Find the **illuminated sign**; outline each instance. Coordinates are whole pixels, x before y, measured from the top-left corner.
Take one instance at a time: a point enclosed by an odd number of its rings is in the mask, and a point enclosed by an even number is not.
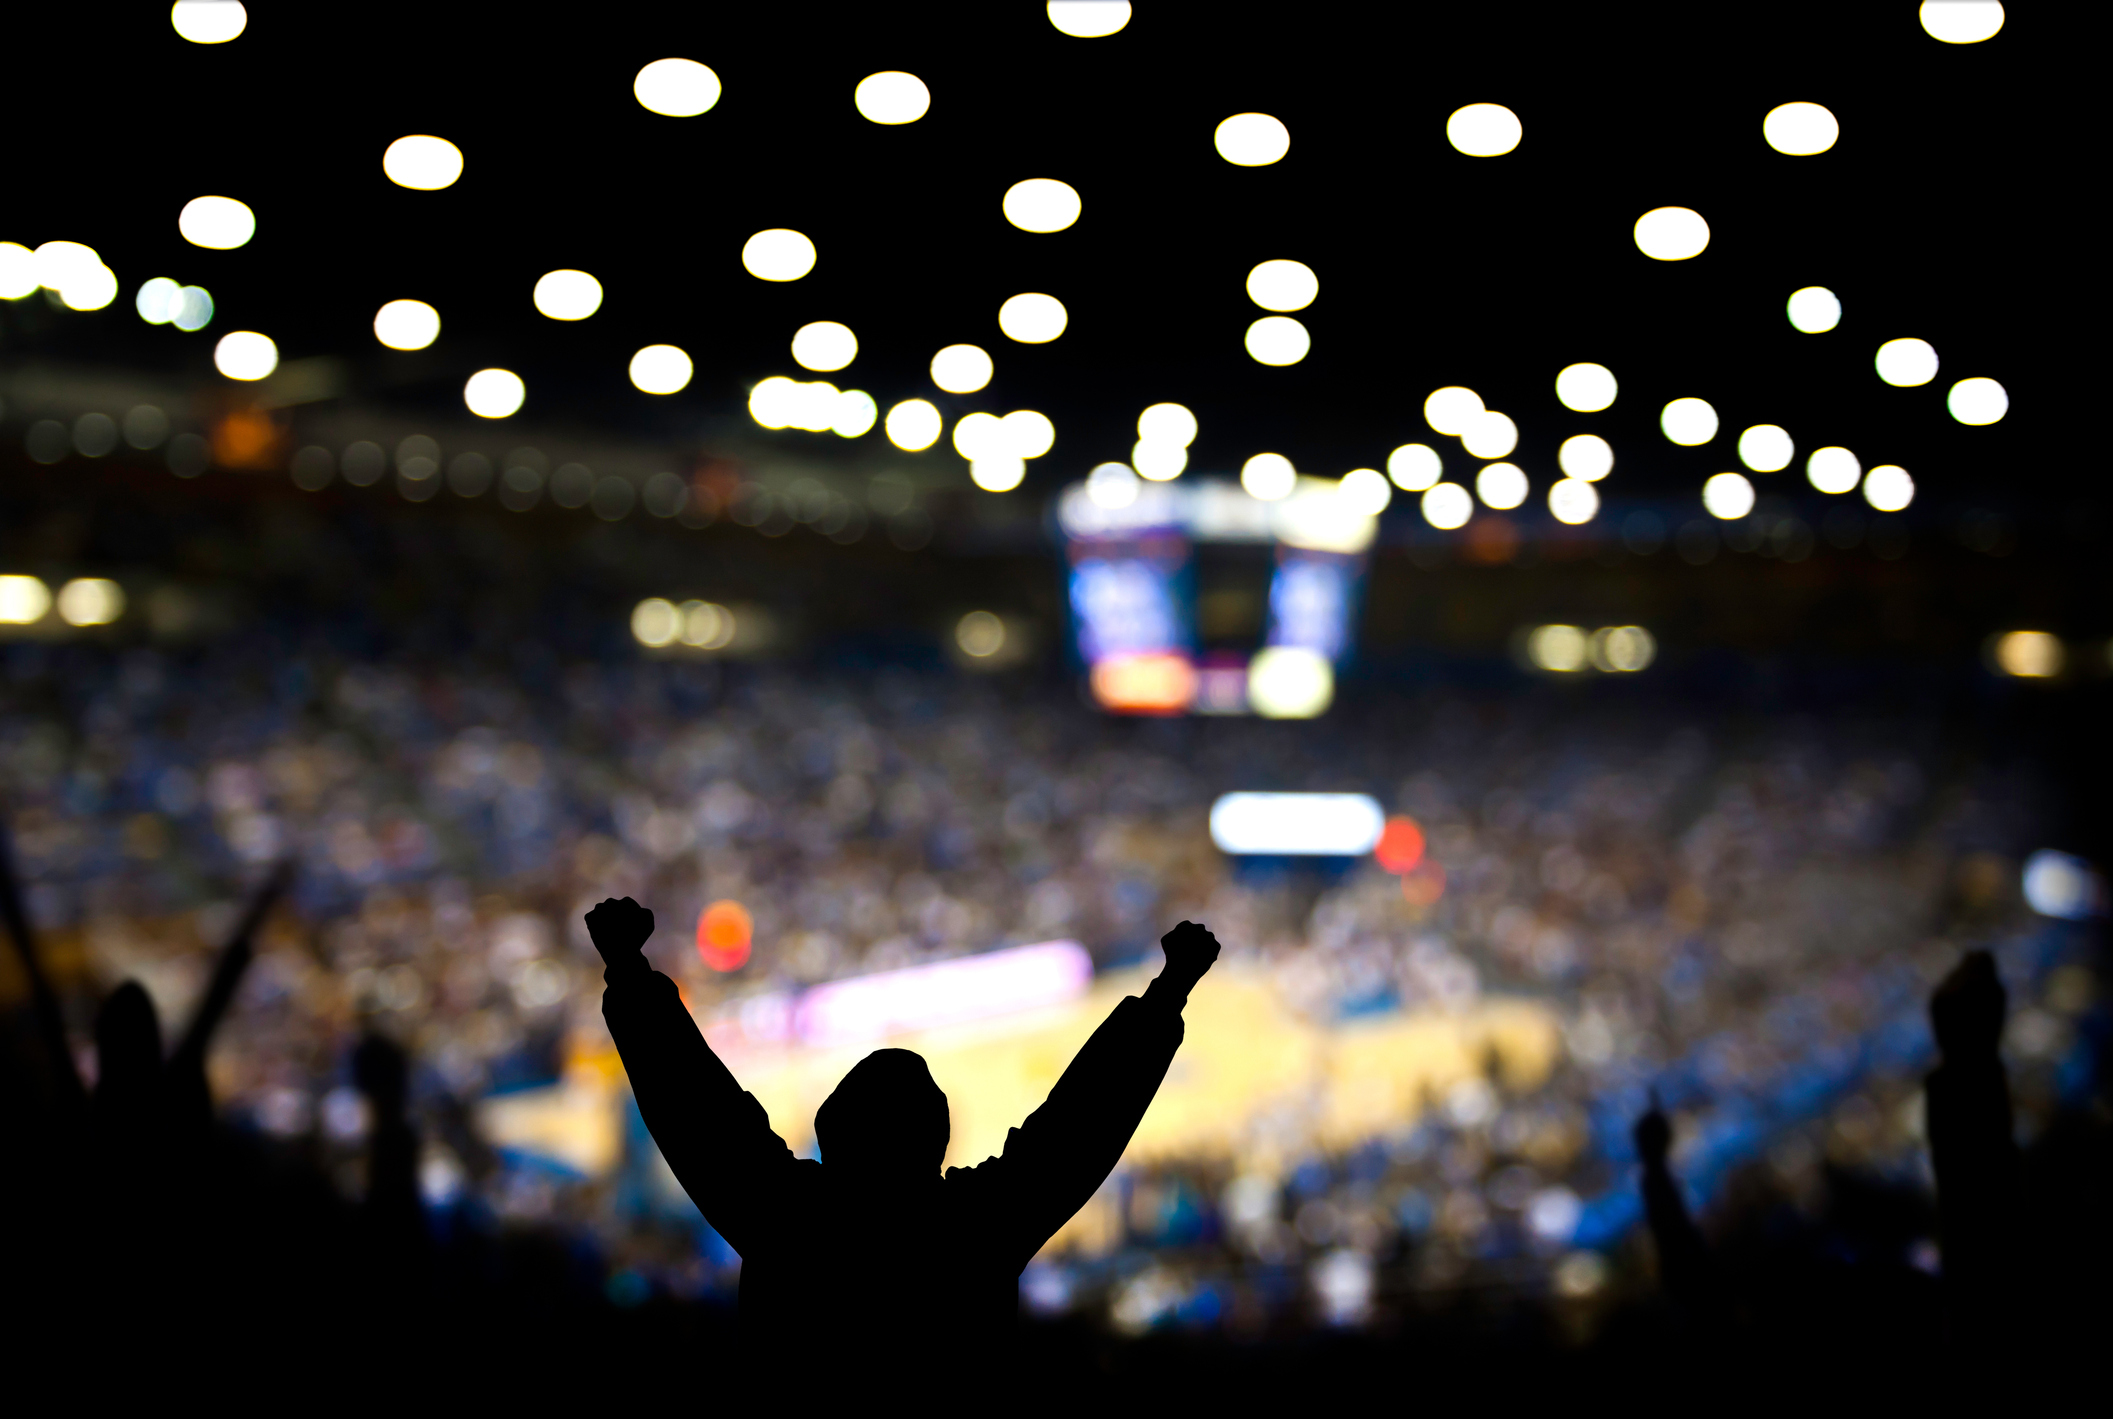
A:
[[[1379,843],[1386,821],[1378,802],[1367,794],[1238,792],[1222,795],[1212,806],[1208,825],[1214,844],[1227,854],[1283,856],[1358,856],[1371,852]]]

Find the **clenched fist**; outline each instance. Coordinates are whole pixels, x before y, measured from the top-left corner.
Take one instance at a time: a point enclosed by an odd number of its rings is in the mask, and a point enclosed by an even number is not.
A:
[[[605,899],[586,914],[585,921],[595,947],[608,966],[615,967],[639,959],[638,954],[653,932],[655,923],[654,914],[626,896],[621,899]]]
[[[1205,926],[1184,920],[1163,936],[1161,944],[1166,957],[1165,973],[1186,988],[1191,987],[1205,974],[1218,957],[1220,949],[1218,941]]]

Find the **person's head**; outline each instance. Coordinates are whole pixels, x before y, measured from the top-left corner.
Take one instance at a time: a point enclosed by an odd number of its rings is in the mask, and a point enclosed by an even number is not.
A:
[[[159,1086],[162,1067],[162,1043],[157,1013],[150,997],[137,982],[127,980],[107,997],[98,1011],[95,1023],[97,1054],[96,1098],[101,1108],[128,1111],[147,1107]]]
[[[902,1048],[876,1050],[852,1068],[816,1113],[816,1133],[825,1165],[884,1180],[910,1181],[935,1176],[941,1164],[951,1135],[947,1098],[932,1078],[924,1058]]]
[[[1933,1029],[1941,1053],[1948,1059],[1994,1056],[2000,1041],[2006,1011],[2007,997],[1991,954],[1985,950],[1969,951],[1933,994],[1930,1007]]]

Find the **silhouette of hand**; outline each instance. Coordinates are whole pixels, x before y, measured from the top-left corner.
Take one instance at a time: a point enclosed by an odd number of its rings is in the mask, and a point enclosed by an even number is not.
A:
[[[653,933],[655,920],[653,912],[641,906],[630,897],[619,899],[605,899],[587,913],[585,919],[593,944],[607,965],[616,966],[633,960]]]
[[[1933,1030],[1942,1054],[1949,1060],[1994,1056],[2000,1042],[2007,1005],[2006,993],[1988,950],[1969,951],[1933,993],[1930,1006]]]
[[[1218,957],[1220,950],[1219,942],[1205,926],[1184,920],[1163,936],[1161,944],[1166,957],[1165,974],[1190,987],[1203,976]]]
[[[1672,1135],[1671,1125],[1664,1113],[1654,1102],[1654,1106],[1638,1120],[1634,1128],[1633,1136],[1638,1156],[1648,1166],[1655,1167],[1663,1165],[1668,1154]]]

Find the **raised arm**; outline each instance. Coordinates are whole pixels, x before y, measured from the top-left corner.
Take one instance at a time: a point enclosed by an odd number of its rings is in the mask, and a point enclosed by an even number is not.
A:
[[[1163,1079],[1184,1036],[1181,1012],[1190,991],[1219,955],[1219,943],[1204,926],[1184,921],[1161,939],[1167,963],[1142,996],[1123,1000],[1077,1054],[1042,1106],[1009,1135],[1002,1156],[975,1169],[975,1183],[1010,1234],[1021,1266],[1086,1202],[1115,1167]]]
[[[797,1162],[788,1147],[771,1131],[765,1110],[738,1083],[706,1043],[671,980],[651,969],[640,950],[653,931],[654,914],[628,898],[605,900],[585,916],[591,938],[606,964],[603,1012],[626,1069],[644,1121],[681,1184],[715,1229],[740,1253],[767,1244],[778,1210],[786,1201],[784,1184]]]

